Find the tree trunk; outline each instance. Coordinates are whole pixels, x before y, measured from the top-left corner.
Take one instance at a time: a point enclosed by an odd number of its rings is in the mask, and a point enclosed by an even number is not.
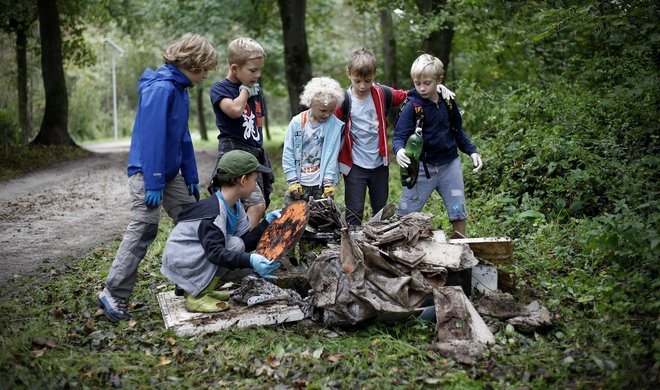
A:
[[[306,108],[299,104],[299,96],[302,92],[306,83],[312,78],[312,68],[307,45],[305,26],[305,20],[306,0],[278,0],[279,7],[282,24],[285,61],[285,71],[291,111],[292,116],[297,114]]]
[[[31,124],[28,105],[27,64],[26,48],[27,42],[26,31],[20,28],[16,29],[16,50],[17,72],[18,107],[18,116],[19,126],[22,143],[26,145],[31,135]]]
[[[38,10],[40,30],[41,50],[41,59],[42,73],[46,99],[44,114],[39,133],[31,143],[45,145],[76,145],[68,133],[68,102],[62,55],[62,46],[59,16],[55,0],[38,0]]]
[[[449,67],[449,60],[454,32],[452,23],[448,21],[442,29],[433,31],[427,38],[424,45],[424,50],[440,59],[444,66],[445,74]],[[415,0],[419,10],[422,15],[437,13],[446,8],[446,0]]]
[[[204,109],[204,91],[203,87],[201,83],[196,86],[197,90],[197,114],[198,118],[199,128],[200,135],[202,140],[207,141],[208,139],[207,129],[205,120]]]
[[[398,79],[396,69],[396,41],[394,37],[394,33],[391,12],[389,9],[384,9],[380,11],[380,17],[383,42],[383,51],[384,65],[385,81],[386,85],[396,88],[398,87]]]

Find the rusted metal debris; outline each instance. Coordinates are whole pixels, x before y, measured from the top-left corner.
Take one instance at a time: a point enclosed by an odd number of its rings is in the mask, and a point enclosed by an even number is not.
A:
[[[309,207],[306,201],[296,201],[283,209],[281,213],[281,217],[274,220],[264,232],[257,247],[256,252],[271,260],[281,260],[288,271],[293,268],[285,255],[292,249],[293,249],[305,230],[309,215]]]

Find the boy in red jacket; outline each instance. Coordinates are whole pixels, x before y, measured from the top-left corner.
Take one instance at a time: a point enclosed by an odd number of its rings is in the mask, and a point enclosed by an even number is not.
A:
[[[399,106],[406,98],[407,91],[394,89],[374,82],[377,72],[375,56],[367,48],[354,51],[349,59],[347,70],[351,85],[345,94],[345,103],[335,109],[335,116],[345,122],[344,141],[339,154],[339,169],[344,178],[345,190],[346,221],[350,225],[361,225],[365,203],[366,190],[369,189],[371,207],[374,214],[381,210],[387,203],[389,188],[388,184],[389,176],[389,154],[386,119],[389,108]]]

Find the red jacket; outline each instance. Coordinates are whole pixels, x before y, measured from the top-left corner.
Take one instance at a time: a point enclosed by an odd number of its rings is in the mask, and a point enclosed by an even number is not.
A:
[[[385,107],[386,103],[385,94],[382,87],[389,88],[389,87],[374,83],[371,87],[371,93],[375,106],[379,124],[379,152],[383,159],[383,164],[387,166],[389,163],[389,151],[387,133],[387,112],[390,107]],[[341,105],[338,105],[334,112],[336,117],[345,122],[345,127],[343,137],[344,141],[340,150],[338,159],[340,172],[346,175],[349,173],[353,164],[352,157],[353,137],[350,132],[352,123],[349,112],[348,118],[344,118]],[[407,91],[390,88],[392,95],[392,100],[391,107],[399,106],[407,97]]]

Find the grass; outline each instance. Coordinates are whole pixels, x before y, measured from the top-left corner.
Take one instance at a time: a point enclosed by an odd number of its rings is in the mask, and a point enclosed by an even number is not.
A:
[[[118,242],[105,243],[62,271],[45,271],[47,281],[34,277],[15,281],[4,290],[0,308],[0,388],[201,388],[212,387],[235,388],[453,388],[458,389],[513,388],[658,388],[658,292],[660,285],[650,270],[623,268],[612,264],[604,252],[584,250],[580,240],[590,231],[589,220],[574,220],[559,225],[550,215],[544,219],[520,218],[520,206],[497,194],[473,193],[468,200],[470,236],[508,235],[513,238],[516,264],[506,269],[518,277],[517,297],[524,301],[539,299],[554,315],[554,326],[548,331],[528,335],[501,330],[496,333],[496,344],[475,367],[463,366],[434,352],[435,335],[434,326],[414,319],[389,326],[378,324],[351,330],[326,329],[308,321],[272,327],[237,329],[194,337],[179,337],[165,329],[155,295],[172,287],[159,272],[162,248],[173,223],[166,217],[160,223],[158,236],[139,269],[138,281],[130,304],[134,321],[115,324],[107,322],[94,303],[117,249]],[[441,200],[435,196],[424,209],[435,214],[434,227],[450,229]],[[266,143],[278,177],[281,177],[281,139]],[[399,197],[398,168],[391,167],[390,200]],[[277,181],[271,208],[280,207],[285,185]]]
[[[55,164],[78,159],[91,155],[89,151],[78,147],[60,146],[29,146],[11,145],[5,144],[2,148],[2,159],[0,159],[0,181],[4,181],[24,175],[31,172],[51,167]]]

